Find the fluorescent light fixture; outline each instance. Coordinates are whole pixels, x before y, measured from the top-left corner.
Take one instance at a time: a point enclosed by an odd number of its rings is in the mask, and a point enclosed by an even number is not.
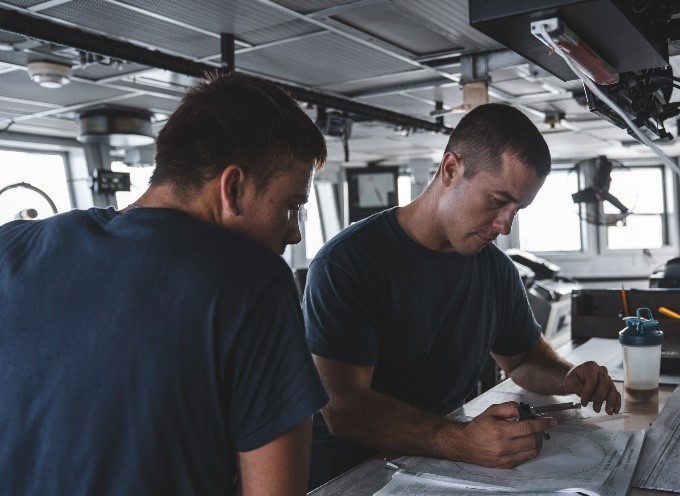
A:
[[[531,31],[540,41],[549,46],[540,33],[542,25],[552,40],[571,61],[594,82],[601,85],[608,85],[617,83],[619,78],[610,65],[596,53],[563,22],[558,17],[531,22]]]

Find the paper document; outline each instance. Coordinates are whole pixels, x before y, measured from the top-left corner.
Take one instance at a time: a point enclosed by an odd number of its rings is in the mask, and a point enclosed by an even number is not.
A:
[[[309,496],[336,496],[359,495],[370,495],[374,493],[386,484],[392,476],[394,471],[387,468],[384,460],[369,459],[353,469],[343,474],[309,493]]]
[[[647,432],[645,443],[633,481],[634,487],[675,492],[680,493],[680,388],[676,388],[652,426]]]
[[[465,463],[419,457],[402,457],[394,462],[402,468],[383,489],[377,492],[375,496],[432,494],[449,489],[461,490],[470,494],[503,494],[520,492],[524,494],[553,494],[559,492],[567,492],[606,496],[614,496],[627,493],[644,439],[644,432],[613,431],[569,426],[559,426],[550,430],[551,439],[545,441],[538,457],[512,469],[493,469]]]

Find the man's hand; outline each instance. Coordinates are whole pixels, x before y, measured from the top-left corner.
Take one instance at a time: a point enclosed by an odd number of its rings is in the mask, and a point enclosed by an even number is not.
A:
[[[496,468],[512,468],[537,456],[542,446],[541,432],[556,425],[556,419],[548,417],[518,421],[508,420],[518,416],[518,405],[515,401],[501,404],[493,405],[461,429],[456,436],[459,445],[452,448],[451,459]]]
[[[593,408],[596,412],[600,412],[603,402],[605,403],[605,412],[610,415],[619,412],[621,404],[621,396],[608,374],[606,367],[598,365],[595,361],[589,361],[572,368],[568,371],[563,380],[563,385],[565,389],[581,397],[581,405],[586,406],[591,400],[593,403]]]

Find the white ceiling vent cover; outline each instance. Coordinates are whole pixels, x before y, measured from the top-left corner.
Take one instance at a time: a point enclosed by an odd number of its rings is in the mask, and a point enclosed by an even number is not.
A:
[[[68,83],[72,75],[72,68],[68,65],[51,62],[30,62],[27,66],[27,71],[32,80],[37,83],[46,88],[59,88]]]

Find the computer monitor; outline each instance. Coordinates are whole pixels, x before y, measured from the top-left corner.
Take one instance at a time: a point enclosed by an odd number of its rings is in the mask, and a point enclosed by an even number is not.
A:
[[[355,222],[381,211],[398,205],[398,189],[397,184],[399,171],[398,167],[371,166],[367,167],[346,169],[346,174],[348,190],[349,223]]]

